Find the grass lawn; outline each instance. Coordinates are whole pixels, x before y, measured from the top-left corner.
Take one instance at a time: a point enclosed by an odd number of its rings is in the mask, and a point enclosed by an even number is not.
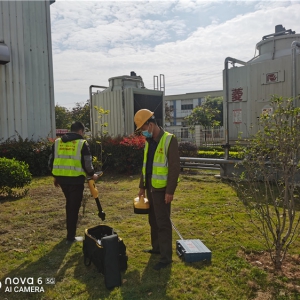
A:
[[[107,218],[103,223],[97,214],[97,208],[93,198],[89,198],[86,204],[84,216],[81,208],[77,235],[84,235],[84,230],[99,224],[105,224],[114,228],[127,247],[128,269],[122,275],[122,286],[111,291],[105,288],[103,275],[99,273],[93,265],[86,267],[83,262],[82,243],[65,244],[65,203],[63,193],[52,185],[52,177],[35,178],[31,184],[28,195],[20,199],[0,199],[0,280],[2,284],[0,291],[0,299],[115,299],[134,300],[151,299],[155,300],[188,299],[228,299],[232,300],[251,299],[261,300],[274,299],[300,299],[300,244],[299,237],[292,246],[281,273],[275,274],[264,248],[255,232],[250,236],[241,227],[236,225],[236,221],[251,230],[242,204],[239,200],[235,191],[229,184],[215,177],[213,171],[183,172],[172,205],[172,220],[184,239],[200,239],[212,252],[212,260],[210,264],[201,262],[185,263],[176,254],[175,244],[179,237],[173,229],[173,265],[158,272],[152,269],[158,258],[141,251],[150,247],[149,227],[146,215],[133,214],[133,198],[137,196],[139,176],[116,176],[105,173],[97,183],[101,202]],[[33,280],[33,284],[8,284],[7,277],[16,280]],[[21,292],[22,286],[37,286],[44,291],[37,292]],[[5,291],[10,286],[12,291]]]

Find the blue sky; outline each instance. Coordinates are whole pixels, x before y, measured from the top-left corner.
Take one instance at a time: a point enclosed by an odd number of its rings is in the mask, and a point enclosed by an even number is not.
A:
[[[89,96],[89,85],[108,86],[108,78],[130,74],[131,70],[143,78],[146,88],[153,89],[153,76],[164,74],[166,95],[217,90],[223,90],[222,72],[225,58],[230,56],[247,62],[256,55],[255,46],[264,36],[275,32],[275,26],[281,24],[287,29],[291,29],[300,34],[299,14],[300,10],[300,1],[217,1],[189,0],[131,1],[75,1],[58,0],[50,6],[51,16],[55,98],[55,104],[69,108],[75,107],[75,103],[85,103]]]

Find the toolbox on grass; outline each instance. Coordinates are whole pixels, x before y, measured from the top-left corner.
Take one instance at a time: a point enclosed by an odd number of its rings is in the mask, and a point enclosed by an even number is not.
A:
[[[126,271],[127,267],[127,262],[128,258],[126,254],[126,247],[123,241],[111,227],[104,225],[98,225],[98,226],[91,228],[85,230],[85,238],[83,242],[84,263],[87,267],[92,263],[95,265],[99,272],[104,275],[104,280],[106,288],[111,289],[115,287],[121,286],[121,271]]]
[[[198,239],[185,240],[181,239],[176,241],[176,250],[179,257],[180,257],[186,262],[208,261],[209,262],[211,261],[211,257],[212,255],[210,250]]]

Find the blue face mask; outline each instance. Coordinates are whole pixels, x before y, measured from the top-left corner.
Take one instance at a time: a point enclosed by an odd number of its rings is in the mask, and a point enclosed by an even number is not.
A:
[[[148,130],[142,131],[142,135],[143,135],[147,138],[152,138],[153,135],[151,131],[151,133],[148,132],[149,128]]]
[[[142,135],[143,135],[147,138],[152,138],[152,133],[150,133],[146,130],[147,131],[142,131]]]

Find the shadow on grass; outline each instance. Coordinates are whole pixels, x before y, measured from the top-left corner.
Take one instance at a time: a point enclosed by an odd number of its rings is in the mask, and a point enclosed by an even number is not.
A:
[[[60,281],[64,278],[66,270],[71,266],[73,262],[69,260],[61,267],[63,261],[71,246],[66,244],[65,240],[61,240],[52,250],[41,257],[41,258],[34,262],[27,262],[23,263],[15,269],[3,276],[0,280],[2,287],[0,290],[0,299],[41,299],[43,292],[17,292],[22,287],[29,287],[33,286],[43,287],[44,290],[50,289],[55,287],[56,283]],[[8,280],[5,285],[5,278],[18,278],[15,280],[20,280],[20,278],[33,278],[33,284],[27,283],[9,284]],[[5,292],[6,287],[12,287],[12,292]],[[13,290],[16,286],[16,291]],[[51,281],[54,279],[55,282]],[[2,264],[6,262],[1,262]],[[5,263],[9,263],[9,261]]]
[[[80,258],[83,263],[78,264],[73,275],[85,285],[85,290],[88,294],[88,299],[104,299],[108,298],[110,299],[117,298],[116,294],[120,293],[123,300],[138,300],[147,299],[150,297],[154,299],[172,300],[167,295],[166,297],[167,284],[169,280],[171,271],[171,267],[158,271],[153,270],[154,263],[157,263],[157,258],[151,255],[147,264],[142,273],[142,275],[138,269],[132,269],[130,265],[130,261],[128,261],[128,267],[127,271],[121,273],[122,280],[122,284],[120,287],[113,290],[109,290],[105,287],[104,280],[104,275],[98,272],[95,266],[92,263],[89,267],[84,266],[83,260],[83,256]],[[135,259],[139,259],[138,255]]]
[[[197,262],[184,262],[184,265],[188,267],[192,267],[198,270],[202,270],[206,268],[211,267],[212,263],[213,262],[205,261],[201,261]]]

